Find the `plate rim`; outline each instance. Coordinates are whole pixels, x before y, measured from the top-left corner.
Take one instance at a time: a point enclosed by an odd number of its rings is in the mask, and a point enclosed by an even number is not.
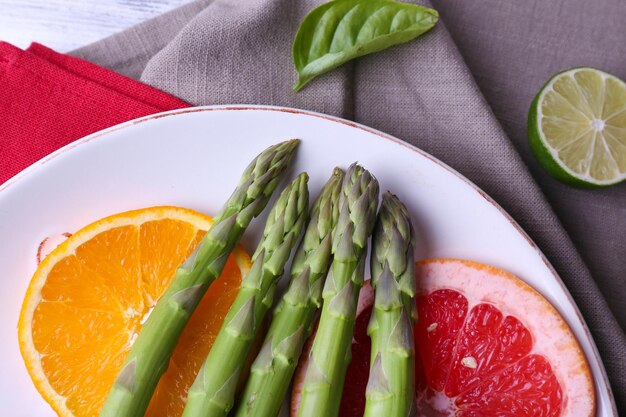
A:
[[[599,367],[603,385],[593,382],[597,390],[605,389],[610,401],[610,410],[613,416],[618,416],[616,402],[606,370],[594,339],[584,318],[578,306],[567,287],[544,253],[512,216],[484,191],[472,181],[450,166],[434,156],[416,146],[384,132],[350,120],[313,111],[281,106],[245,104],[226,104],[224,105],[209,105],[170,110],[140,117],[100,130],[71,142],[33,163],[0,185],[0,199],[2,193],[43,167],[47,163],[67,152],[87,143],[123,129],[154,120],[181,115],[213,111],[259,111],[287,113],[318,118],[323,120],[341,124],[364,131],[385,140],[392,142],[429,160],[455,176],[466,184],[481,197],[495,208],[524,239],[538,256],[563,291],[569,302],[573,305],[577,319],[582,326],[586,337],[590,343],[594,358]]]

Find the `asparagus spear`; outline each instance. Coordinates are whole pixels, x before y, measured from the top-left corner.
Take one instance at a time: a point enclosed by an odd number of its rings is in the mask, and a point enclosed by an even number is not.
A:
[[[99,417],[134,417],[143,416],[159,379],[168,367],[170,356],[185,325],[210,285],[220,274],[230,253],[253,218],[263,210],[295,152],[299,141],[291,140],[270,147],[257,156],[245,170],[237,188],[213,220],[213,224],[197,248],[178,269],[170,285],[157,303],[135,341],[123,367],[112,387]]]
[[[261,351],[254,362],[235,417],[277,417],[294,372],[304,344],[311,331],[315,313],[321,304],[323,282],[330,266],[331,234],[338,218],[338,200],[344,174],[341,169],[335,168],[331,177],[325,185],[313,206],[310,220],[302,242],[296,252],[291,269],[292,282],[274,312],[273,318]]]
[[[402,202],[394,195],[388,192],[383,195],[382,203],[372,240],[371,268],[372,276],[372,285],[375,290],[374,308],[368,327],[368,332],[372,341],[370,374],[366,391],[366,404],[364,417],[384,416],[389,417],[405,417],[410,415],[415,397],[413,324],[417,317],[415,298],[414,254],[415,238],[409,214]]]
[[[244,278],[240,289],[228,313],[204,364],[189,391],[187,403],[182,417],[225,417],[234,404],[235,391],[246,358],[265,314],[272,304],[277,281],[283,273],[284,268],[307,220],[309,201],[307,184],[308,176],[303,172],[284,190],[272,209],[265,228],[264,235],[253,256],[253,266]]]
[[[334,417],[338,414],[346,370],[351,358],[351,345],[353,334],[358,296],[363,280],[367,243],[375,222],[379,188],[377,180],[367,171],[357,165],[352,165],[347,172],[342,187],[339,204],[340,212],[337,224],[333,232],[332,245],[333,262],[323,289],[323,307],[304,381],[299,413],[299,417]]]

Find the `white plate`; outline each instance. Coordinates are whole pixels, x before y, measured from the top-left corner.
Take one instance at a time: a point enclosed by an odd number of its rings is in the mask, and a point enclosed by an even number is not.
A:
[[[461,175],[426,153],[390,136],[351,122],[314,113],[282,108],[233,106],[227,107],[208,107],[174,111],[129,122],[86,137],[48,156],[0,187],[0,318],[0,411],[13,417],[44,417],[55,415],[33,387],[19,353],[16,328],[20,306],[30,278],[36,267],[35,255],[38,245],[45,237],[77,229],[101,217],[126,210],[154,205],[181,205],[212,214],[229,195],[245,165],[266,146],[293,137],[302,139],[294,172],[305,170],[310,174],[311,193],[315,195],[335,165],[346,166],[358,160],[379,178],[382,190],[390,189],[401,197],[411,210],[420,238],[419,253],[420,257],[453,257],[470,259],[494,265],[512,272],[533,286],[555,305],[569,323],[587,355],[596,385],[598,400],[598,416],[617,416],[604,369],[588,330],[570,295],[548,261],[524,232],[497,204]],[[250,250],[259,232],[263,221],[255,221],[243,242]]]

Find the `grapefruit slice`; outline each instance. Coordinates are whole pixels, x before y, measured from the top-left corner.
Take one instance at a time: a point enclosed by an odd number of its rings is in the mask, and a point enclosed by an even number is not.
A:
[[[431,417],[457,416],[462,417],[589,417],[595,415],[595,393],[588,365],[579,345],[568,326],[551,304],[532,288],[511,274],[489,266],[473,262],[450,259],[434,259],[417,263],[418,296],[417,301],[419,320],[415,327],[416,355],[416,407],[418,416]],[[370,359],[369,341],[365,332],[373,301],[371,286],[365,285],[362,290],[352,350],[353,358],[349,367],[342,399],[340,417],[363,416]],[[292,397],[292,417],[296,417],[303,372],[297,372]],[[306,350],[302,356],[304,363],[309,356]],[[299,369],[307,369],[302,363]]]

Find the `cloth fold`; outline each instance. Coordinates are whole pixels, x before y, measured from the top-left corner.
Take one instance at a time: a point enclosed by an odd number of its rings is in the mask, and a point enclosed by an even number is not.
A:
[[[78,58],[58,53],[39,44],[33,44],[25,51],[0,41],[0,149],[0,183],[4,182],[26,167],[59,148],[86,135],[128,120],[158,112],[189,106],[185,102],[142,83]]]
[[[581,24],[580,10],[586,10],[583,0],[564,2],[478,0],[470,2],[459,0],[434,1],[443,18],[434,30],[417,41],[360,59],[316,80],[296,95],[290,89],[295,77],[290,58],[291,43],[299,22],[320,0],[294,2],[287,0],[196,0],[181,13],[175,11],[73,53],[124,72],[128,68],[127,57],[152,50],[139,79],[194,104],[270,104],[303,108],[350,118],[399,137],[435,155],[472,180],[503,206],[521,225],[546,254],[576,300],[594,336],[611,381],[618,405],[626,414],[626,349],[624,299],[612,295],[626,292],[626,277],[614,274],[626,267],[626,259],[618,254],[626,251],[626,223],[618,218],[624,209],[623,186],[604,191],[616,201],[594,207],[594,195],[586,195],[568,212],[566,196],[579,193],[545,176],[534,164],[533,172],[545,191],[561,190],[549,196],[574,233],[571,218],[580,217],[587,229],[597,226],[607,241],[592,252],[581,235],[575,234],[580,249],[595,259],[593,264],[610,263],[612,268],[595,269],[593,277],[525,163],[533,163],[525,139],[525,114],[532,98],[551,73],[568,67],[573,55],[586,57],[579,65],[596,65],[623,77],[626,33],[615,30],[626,17],[626,9],[618,0],[603,0],[586,15],[594,23],[576,31],[567,29]],[[591,30],[592,39],[602,40],[602,51],[596,55],[578,50]],[[613,229],[598,226],[606,212],[612,213]],[[622,320],[620,325],[608,305],[605,297],[612,301],[612,308]],[[490,92],[487,101],[475,81]],[[502,129],[502,123],[516,140],[512,142]],[[602,296],[596,281],[610,292]],[[448,23],[461,51],[447,29]],[[163,47],[163,36],[172,37]],[[138,76],[137,66],[129,74]],[[472,63],[472,73],[464,61]],[[195,17],[187,12],[197,10]]]

